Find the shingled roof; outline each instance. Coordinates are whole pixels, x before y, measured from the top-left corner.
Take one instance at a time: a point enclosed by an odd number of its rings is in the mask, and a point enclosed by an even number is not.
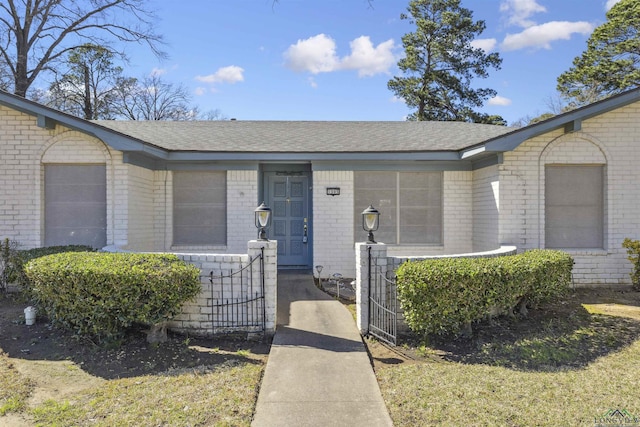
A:
[[[323,167],[322,162],[334,169],[342,164],[346,171],[354,162],[431,162],[430,167],[438,166],[452,170],[466,170],[484,167],[500,161],[502,153],[513,150],[528,139],[559,129],[569,132],[580,131],[583,121],[623,106],[640,101],[640,88],[636,88],[535,124],[517,129],[500,126],[457,122],[440,122],[254,121],[87,121],[0,90],[0,104],[36,117],[37,126],[52,130],[59,124],[99,138],[111,147],[122,152],[125,162],[153,169],[167,169],[170,164],[183,168],[187,163],[213,166],[235,162],[235,168],[245,164],[252,168],[259,162],[314,162],[314,169]]]
[[[279,121],[93,121],[97,124],[169,151],[232,152],[328,153],[403,152],[457,151],[504,134],[514,129],[502,126],[455,122],[419,122]]]

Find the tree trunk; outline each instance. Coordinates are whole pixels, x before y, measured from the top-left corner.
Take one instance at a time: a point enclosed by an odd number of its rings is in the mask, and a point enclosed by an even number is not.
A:
[[[85,64],[83,68],[84,80],[84,111],[85,119],[89,120],[94,119],[93,113],[90,82],[89,67]]]
[[[161,322],[152,325],[147,333],[147,342],[154,344],[158,343],[162,343],[166,342],[168,338],[167,335],[167,326],[166,322]]]
[[[26,70],[26,64],[22,64],[20,61],[16,65],[16,73],[14,77],[14,94],[22,97],[26,99],[26,93],[29,86]]]

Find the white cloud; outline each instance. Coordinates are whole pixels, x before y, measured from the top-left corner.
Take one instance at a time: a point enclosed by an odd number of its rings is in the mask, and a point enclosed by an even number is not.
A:
[[[351,51],[350,55],[342,59],[341,64],[341,68],[358,70],[359,77],[368,76],[372,76],[379,73],[388,73],[389,68],[395,63],[395,57],[392,51],[394,47],[394,41],[391,39],[379,44],[375,48],[368,36],[362,36],[355,39],[350,43]]]
[[[197,87],[194,92],[196,96],[200,96],[204,95],[207,91],[207,89],[203,87]]]
[[[150,71],[150,76],[155,76],[153,77],[161,76],[167,73],[167,70],[165,69],[157,68],[153,68],[151,72]]]
[[[542,12],[546,12],[546,8],[542,5],[538,4],[536,0],[506,0],[500,4],[500,11],[506,13],[507,23],[510,25],[514,25],[526,28],[535,25],[536,23],[528,18],[536,13]]]
[[[576,22],[560,21],[552,21],[544,24],[533,26],[526,29],[520,33],[514,34],[508,34],[502,42],[502,49],[508,51],[526,48],[532,48],[537,49],[542,48],[547,49],[551,49],[551,42],[558,40],[569,40],[574,33],[586,35],[590,34],[594,28],[593,24],[583,21]]]
[[[512,101],[511,99],[500,96],[496,96],[488,100],[488,105],[501,106],[506,106],[511,105]]]
[[[488,53],[495,49],[495,48],[497,44],[497,40],[494,38],[490,38],[488,39],[478,39],[474,40],[470,43],[473,48],[479,48],[483,50]]]
[[[197,75],[195,79],[201,82],[214,84],[219,83],[228,83],[232,84],[244,81],[244,77],[243,75],[244,69],[238,66],[233,65],[224,67],[218,69],[215,73],[204,76]]]
[[[622,0],[607,0],[605,7],[607,11],[611,9],[614,5],[621,1]]]
[[[312,76],[308,78],[308,81],[311,87],[315,89],[316,87],[317,89],[318,85],[313,76]]]
[[[284,54],[286,66],[294,71],[301,72],[309,72],[313,74],[343,70],[357,70],[360,77],[367,76],[372,76],[379,73],[387,73],[389,69],[396,61],[393,51],[395,46],[392,39],[386,41],[374,46],[368,36],[361,36],[350,42],[351,53],[343,58],[339,57],[336,52],[336,43],[332,38],[324,34],[320,34],[304,40],[300,40],[286,50]]]
[[[287,67],[295,71],[308,71],[314,74],[333,71],[337,68],[339,61],[336,52],[336,45],[334,40],[324,34],[320,34],[304,40],[299,40],[295,45],[291,45],[284,54]]]

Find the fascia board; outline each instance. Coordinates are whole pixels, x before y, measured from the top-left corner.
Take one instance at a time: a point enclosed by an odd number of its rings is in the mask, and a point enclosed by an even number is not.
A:
[[[541,122],[514,131],[487,141],[483,144],[488,152],[499,152],[512,151],[522,143],[527,140],[558,129],[563,129],[568,132],[580,130],[582,126],[582,122],[588,119],[627,105],[640,101],[640,89],[636,89],[621,94],[557,116]]]
[[[455,161],[460,160],[458,152],[386,152],[364,153],[315,153],[311,152],[301,153],[245,152],[169,152],[167,160],[172,161],[189,161],[224,160],[255,161],[371,161]]]

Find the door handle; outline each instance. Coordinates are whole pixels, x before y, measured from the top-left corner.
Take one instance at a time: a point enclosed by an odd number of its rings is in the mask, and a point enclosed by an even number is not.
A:
[[[303,228],[303,238],[302,242],[305,243],[309,242],[308,241],[308,233],[307,218],[304,219],[305,222]]]

